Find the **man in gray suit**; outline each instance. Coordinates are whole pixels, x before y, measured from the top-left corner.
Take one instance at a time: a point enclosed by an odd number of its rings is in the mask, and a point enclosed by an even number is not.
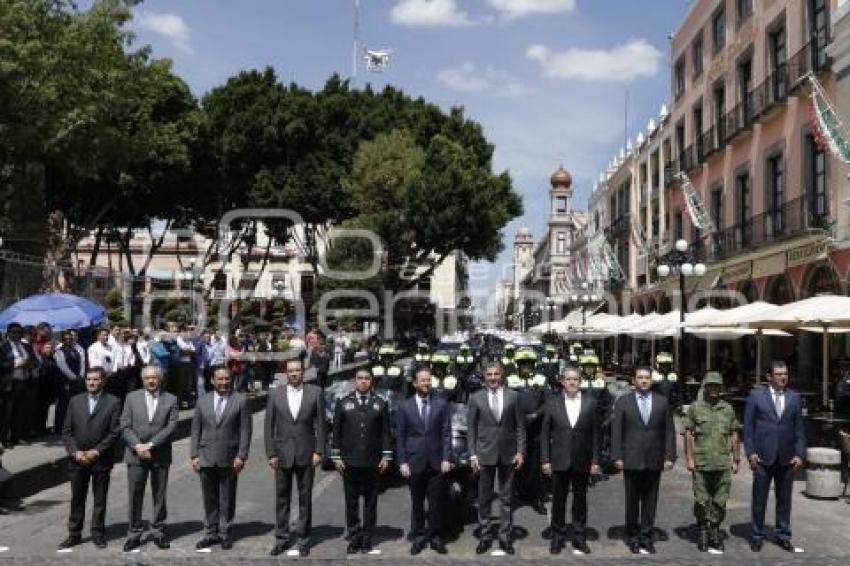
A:
[[[204,503],[206,535],[195,545],[199,550],[219,543],[224,550],[232,548],[232,541],[228,532],[235,513],[237,476],[243,468],[248,457],[252,431],[252,415],[247,406],[245,395],[232,391],[230,372],[226,366],[218,366],[212,372],[213,391],[206,394],[197,402],[191,428],[190,454],[193,468],[200,474]]]
[[[270,553],[273,557],[284,552],[292,543],[289,531],[290,507],[293,475],[297,483],[299,504],[299,516],[296,533],[298,554],[303,557],[309,556],[309,539],[312,509],[312,490],[315,466],[321,462],[325,443],[324,414],[322,390],[315,385],[303,383],[304,367],[300,357],[286,361],[287,385],[275,388],[269,392],[265,417],[265,447],[270,467],[275,471],[276,495],[276,542]]]
[[[141,375],[143,387],[127,395],[120,421],[123,438],[126,444],[125,461],[127,465],[129,500],[129,532],[123,551],[128,552],[140,546],[143,532],[142,511],[145,488],[150,475],[153,500],[153,511],[152,532],[154,542],[160,549],[167,549],[170,545],[164,533],[164,527],[167,516],[166,499],[169,467],[172,461],[172,438],[178,421],[178,410],[177,397],[161,390],[162,374],[159,367],[150,365],[143,368]]]
[[[494,498],[494,484],[498,475],[498,492],[500,503],[500,520],[498,536],[500,548],[507,554],[515,554],[510,536],[512,531],[512,498],[514,472],[522,467],[526,449],[525,416],[518,405],[516,392],[502,385],[502,366],[496,361],[486,364],[484,372],[485,388],[474,393],[469,399],[467,422],[471,464],[474,472],[480,474],[478,499],[480,540],[476,552],[483,555],[492,545],[492,534],[490,526],[492,502]]]

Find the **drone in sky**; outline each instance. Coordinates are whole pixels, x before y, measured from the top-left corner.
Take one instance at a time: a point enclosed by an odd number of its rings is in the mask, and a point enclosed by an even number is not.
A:
[[[375,72],[383,72],[389,66],[390,58],[393,52],[391,49],[365,49],[364,59],[366,62],[366,67],[368,71]]]

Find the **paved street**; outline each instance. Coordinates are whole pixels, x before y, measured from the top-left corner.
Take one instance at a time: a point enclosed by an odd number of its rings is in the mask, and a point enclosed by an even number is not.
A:
[[[228,552],[215,549],[212,554],[199,554],[193,549],[202,529],[199,481],[188,464],[188,439],[176,443],[175,458],[181,464],[173,466],[169,490],[169,534],[173,539],[171,550],[161,551],[147,543],[139,554],[126,556],[120,552],[127,525],[126,473],[123,465],[114,469],[107,517],[109,549],[99,551],[87,541],[69,554],[57,554],[56,545],[65,537],[69,497],[68,483],[45,491],[28,499],[25,512],[0,518],[0,545],[10,547],[0,558],[24,558],[24,563],[56,560],[79,563],[114,563],[118,560],[150,563],[203,562],[267,560],[272,541],[273,519],[273,480],[262,456],[262,413],[255,416],[254,430],[258,432],[254,440],[250,461],[239,487],[235,548]],[[737,478],[727,522],[727,557],[700,555],[688,539],[692,522],[689,478],[683,468],[679,467],[664,478],[659,506],[659,554],[654,557],[631,557],[623,543],[623,485],[618,476],[599,484],[590,491],[590,542],[593,554],[580,559],[603,563],[621,562],[624,558],[680,565],[684,560],[717,563],[734,559],[754,560],[744,537],[747,533],[749,475],[745,471]],[[850,508],[846,503],[811,501],[800,494],[805,484],[799,481],[795,487],[794,542],[805,548],[805,554],[790,556],[769,543],[759,557],[764,562],[815,562],[826,564],[843,564],[850,547],[845,529]],[[335,473],[319,472],[314,493],[314,547],[310,558],[345,561],[345,553],[342,483]],[[411,560],[405,536],[409,525],[409,492],[403,487],[390,487],[380,499],[378,541],[382,559]],[[518,559],[549,560],[548,543],[540,534],[548,520],[525,507],[516,512]],[[449,542],[449,560],[475,561],[472,525],[467,525],[460,537]],[[432,560],[439,557],[427,549],[416,561]],[[353,560],[367,559],[358,555]]]

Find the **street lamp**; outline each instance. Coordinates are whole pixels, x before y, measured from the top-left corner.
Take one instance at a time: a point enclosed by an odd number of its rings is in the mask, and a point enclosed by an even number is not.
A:
[[[679,274],[680,311],[679,348],[677,359],[678,374],[682,375],[685,344],[684,339],[684,327],[686,307],[685,296],[685,279],[692,276],[700,277],[704,276],[707,270],[706,265],[698,261],[697,254],[689,251],[690,246],[686,240],[678,239],[675,243],[674,249],[663,258],[663,262],[657,266],[658,277],[664,279],[672,274]]]
[[[555,301],[550,296],[546,302],[548,310],[547,327],[547,334],[551,333],[551,326],[553,315],[554,317]]]

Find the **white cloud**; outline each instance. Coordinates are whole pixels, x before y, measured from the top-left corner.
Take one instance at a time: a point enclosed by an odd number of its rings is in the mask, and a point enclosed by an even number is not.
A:
[[[575,0],[488,0],[489,4],[499,11],[502,16],[507,19],[511,19],[518,18],[534,14],[544,14],[567,13],[572,11],[575,7]]]
[[[402,0],[392,8],[390,15],[392,21],[397,24],[412,27],[430,27],[453,26],[457,27],[471,25],[471,21],[466,13],[460,10],[456,0]]]
[[[192,49],[190,43],[190,33],[189,28],[185,21],[179,15],[171,13],[159,13],[143,10],[138,13],[136,19],[140,28],[162,36],[170,40],[177,48],[186,53],[191,53]]]
[[[658,71],[664,56],[661,51],[643,39],[636,39],[608,50],[570,49],[560,52],[554,52],[548,47],[538,44],[530,46],[526,52],[527,58],[540,64],[546,76],[555,78],[572,79],[583,81],[627,82],[639,77],[653,77]]]
[[[460,67],[444,69],[439,72],[437,76],[439,82],[452,90],[467,93],[485,93],[503,97],[512,97],[526,95],[531,91],[521,82],[509,73],[490,67],[483,69],[478,69],[472,62],[465,62]]]

